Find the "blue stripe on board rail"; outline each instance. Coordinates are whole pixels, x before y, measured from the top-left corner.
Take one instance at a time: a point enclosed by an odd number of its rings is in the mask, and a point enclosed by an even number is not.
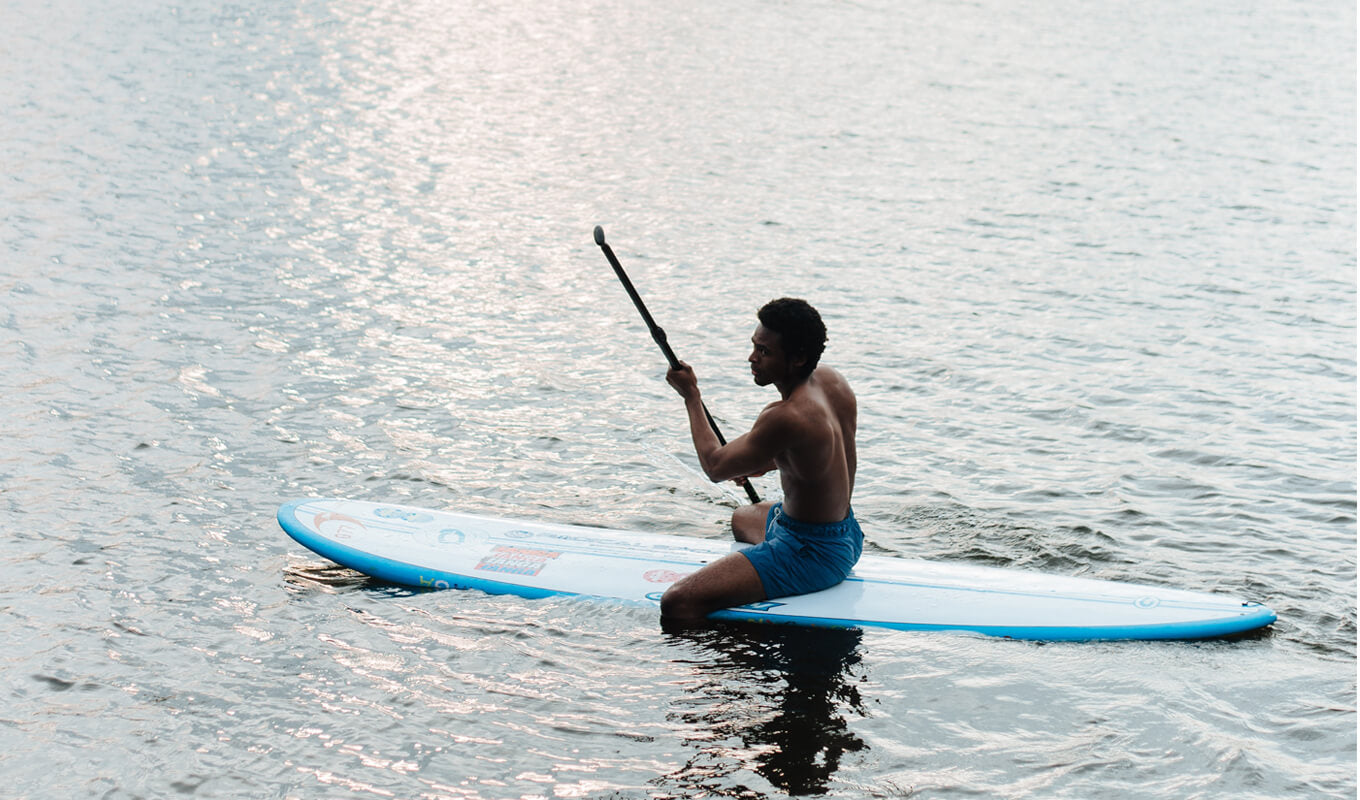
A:
[[[831,628],[878,628],[907,631],[970,632],[995,637],[1041,641],[1191,640],[1219,638],[1257,630],[1273,623],[1277,617],[1273,611],[1256,603],[1253,609],[1236,617],[1206,621],[1089,627],[1023,626],[1002,626],[912,623],[808,617],[788,615],[771,615],[739,608],[721,610],[710,615],[711,619],[754,622],[772,622]]]

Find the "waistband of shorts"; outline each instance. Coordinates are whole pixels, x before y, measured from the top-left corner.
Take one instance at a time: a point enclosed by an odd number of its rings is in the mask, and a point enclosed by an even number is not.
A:
[[[778,503],[772,509],[776,516],[777,523],[782,527],[800,536],[818,538],[837,538],[842,537],[849,533],[858,531],[859,527],[854,515],[853,508],[849,509],[846,517],[840,521],[828,523],[809,523],[794,519],[785,513],[782,509],[782,503]]]

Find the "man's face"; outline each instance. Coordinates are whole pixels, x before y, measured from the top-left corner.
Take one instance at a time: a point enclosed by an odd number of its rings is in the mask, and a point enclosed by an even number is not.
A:
[[[755,384],[762,386],[783,381],[791,374],[792,367],[789,363],[779,335],[759,324],[751,338],[753,349],[748,359]]]

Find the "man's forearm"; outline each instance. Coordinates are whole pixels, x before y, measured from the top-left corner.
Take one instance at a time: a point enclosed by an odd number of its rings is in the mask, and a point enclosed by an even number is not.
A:
[[[716,434],[709,423],[705,409],[701,399],[696,395],[693,399],[687,398],[685,402],[692,438],[701,468],[712,480],[721,480],[714,477],[711,470],[715,453],[721,446]]]

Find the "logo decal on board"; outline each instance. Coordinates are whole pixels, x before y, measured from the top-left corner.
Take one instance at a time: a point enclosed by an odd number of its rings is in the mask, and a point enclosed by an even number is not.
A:
[[[426,523],[431,521],[435,518],[430,514],[423,512],[405,509],[388,507],[381,507],[373,510],[373,514],[378,517],[386,519],[394,519],[414,523]]]
[[[666,569],[655,569],[645,572],[643,577],[647,582],[656,583],[672,583],[686,576],[690,573],[680,573]]]
[[[769,601],[761,601],[737,607],[738,609],[755,611],[760,612],[765,612],[785,605],[784,603]]]
[[[355,518],[335,512],[325,512],[314,516],[313,525],[317,531],[334,539],[349,539],[366,531],[365,526]]]
[[[501,545],[494,548],[492,552],[481,559],[474,569],[486,571],[531,576],[537,576],[550,561],[559,557],[561,552],[506,546]]]

